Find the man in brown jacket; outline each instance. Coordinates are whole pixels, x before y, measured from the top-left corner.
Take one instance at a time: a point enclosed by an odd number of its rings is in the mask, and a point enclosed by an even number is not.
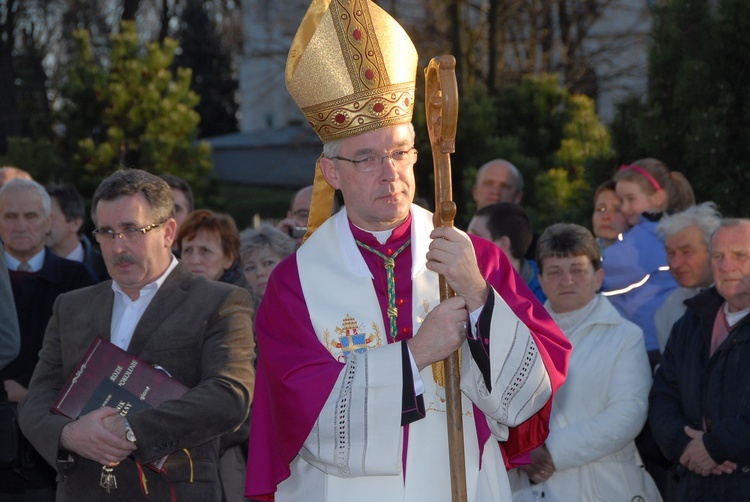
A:
[[[61,296],[56,303],[28,394],[18,409],[22,431],[58,473],[58,501],[101,500],[138,500],[147,496],[152,500],[169,500],[174,495],[179,500],[221,501],[221,488],[218,476],[219,436],[237,428],[245,421],[251,401],[254,376],[250,295],[243,289],[193,276],[170,252],[176,230],[172,192],[164,181],[141,170],[118,171],[101,183],[94,196],[91,213],[97,228],[94,232],[113,280]],[[48,411],[95,336],[100,335],[148,363],[161,366],[191,390],[178,399],[167,401],[156,407],[127,414],[127,419],[111,408],[102,408],[86,414],[74,421]],[[102,487],[103,467],[111,468],[116,480],[109,493]],[[142,466],[165,455],[171,455],[160,474]]]

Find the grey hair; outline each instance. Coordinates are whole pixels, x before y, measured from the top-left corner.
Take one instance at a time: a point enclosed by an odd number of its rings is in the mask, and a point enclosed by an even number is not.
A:
[[[293,253],[296,247],[295,241],[289,236],[268,223],[263,223],[259,229],[247,228],[240,233],[240,258],[243,266],[252,253],[265,247],[269,247],[274,252],[278,254],[283,258]]]
[[[0,201],[1,201],[5,193],[16,192],[23,190],[34,190],[40,195],[44,217],[49,217],[51,210],[51,204],[50,197],[46,189],[42,185],[35,181],[23,178],[14,178],[0,188]]]
[[[750,219],[746,218],[724,218],[720,220],[720,221],[718,226],[711,236],[711,239],[709,243],[709,253],[713,253],[713,236],[717,233],[719,229],[726,228],[736,227],[742,225],[750,225]]]
[[[330,159],[339,155],[341,146],[341,142],[346,138],[339,139],[333,140],[323,143],[323,156]],[[409,121],[408,124],[410,132],[412,141],[414,141],[416,136],[415,130],[413,124]]]
[[[601,268],[601,257],[600,248],[596,239],[590,231],[584,227],[571,223],[558,223],[547,227],[538,240],[536,250],[536,260],[541,274],[543,270],[544,260],[551,257],[585,256],[591,263],[595,271]]]
[[[519,169],[515,165],[508,161],[504,159],[494,159],[487,162],[480,167],[477,172],[476,177],[475,185],[477,184],[481,176],[487,169],[493,165],[497,164],[501,164],[506,166],[514,176],[517,185],[516,190],[517,195],[523,192],[523,177]]]
[[[683,211],[669,215],[664,215],[655,229],[662,237],[666,238],[674,235],[688,227],[695,226],[700,230],[703,242],[708,245],[714,232],[720,225],[722,216],[713,202],[706,202],[692,206]]]

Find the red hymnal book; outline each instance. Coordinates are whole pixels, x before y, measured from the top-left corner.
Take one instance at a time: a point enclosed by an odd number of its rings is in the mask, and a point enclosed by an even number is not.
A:
[[[180,398],[189,388],[174,379],[165,371],[149,364],[100,337],[96,337],[52,406],[51,411],[75,420],[89,412],[106,406],[120,410],[121,415],[125,416],[130,413],[157,406],[164,401]],[[166,460],[166,456],[148,465],[159,471]]]

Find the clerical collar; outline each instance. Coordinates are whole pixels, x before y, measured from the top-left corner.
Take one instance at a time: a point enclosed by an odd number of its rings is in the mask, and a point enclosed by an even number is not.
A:
[[[357,226],[349,220],[350,227],[355,238],[355,239],[363,242],[369,245],[375,245],[375,240],[380,245],[382,245],[389,241],[399,240],[403,238],[409,238],[410,226],[412,219],[411,212],[406,220],[395,228],[382,231],[370,231]],[[372,239],[368,238],[372,235]]]
[[[380,244],[384,244],[389,239],[393,232],[393,229],[391,229],[380,231],[370,231],[354,225],[360,231],[368,233],[374,237]]]

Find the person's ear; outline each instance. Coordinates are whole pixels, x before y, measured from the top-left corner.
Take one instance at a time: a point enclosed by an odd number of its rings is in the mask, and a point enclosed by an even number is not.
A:
[[[84,223],[83,218],[77,217],[70,222],[68,222],[70,226],[71,230],[72,230],[76,233],[78,233]]]
[[[174,218],[170,218],[165,221],[164,225],[165,233],[165,247],[170,248],[175,241],[177,232],[177,223]]]
[[[652,204],[657,207],[662,211],[666,211],[668,204],[668,195],[664,189],[659,189],[652,194],[651,197]]]
[[[510,239],[506,234],[495,241],[496,245],[502,249],[509,257],[512,256],[512,248]]]
[[[321,171],[326,181],[329,185],[335,189],[340,189],[339,174],[339,170],[334,160],[324,157],[320,158],[320,165]]]

